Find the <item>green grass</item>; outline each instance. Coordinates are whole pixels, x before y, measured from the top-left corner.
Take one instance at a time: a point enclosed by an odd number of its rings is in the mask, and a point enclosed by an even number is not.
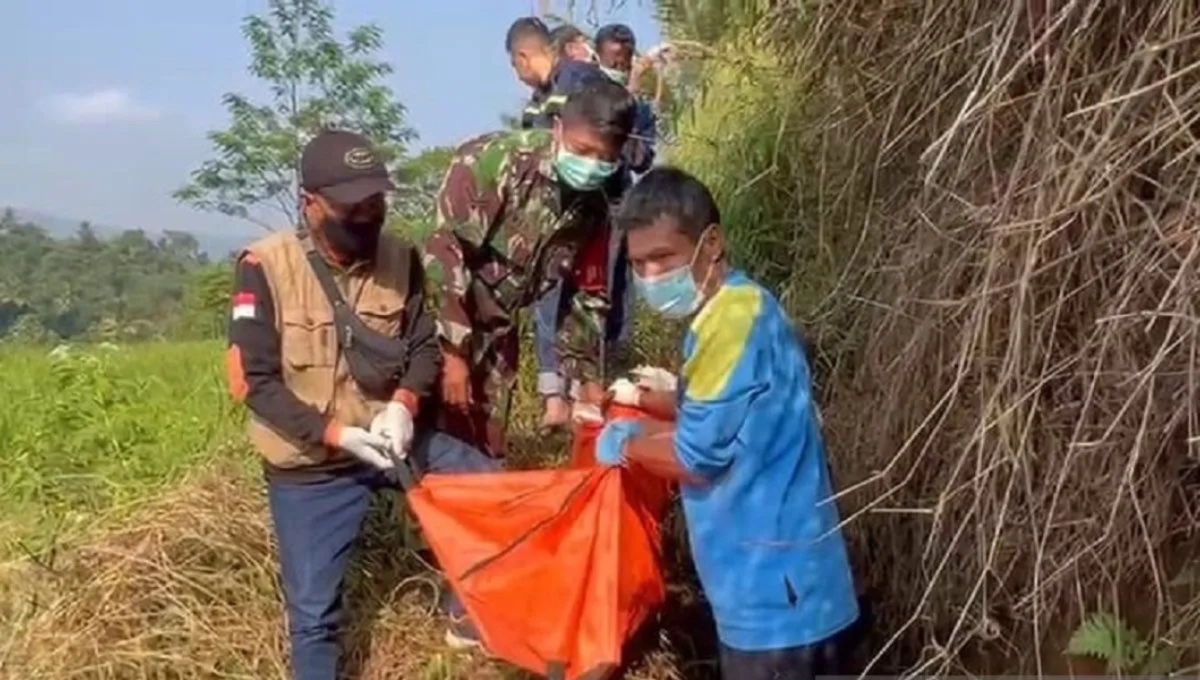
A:
[[[7,348],[0,350],[0,517],[0,556],[46,549],[60,536],[92,520],[96,515],[157,494],[198,463],[229,451],[239,434],[242,417],[225,393],[221,343],[157,343],[119,348],[74,347],[62,358],[43,348]]]
[[[108,519],[131,504],[160,494],[197,466],[220,456],[238,457],[255,469],[257,459],[241,440],[243,410],[226,396],[222,342],[161,342],[107,349],[97,346],[74,346],[65,356],[57,357],[47,348],[0,346],[0,504],[0,558],[42,551],[88,527],[102,514]],[[535,390],[533,344],[526,338],[518,387],[508,424],[514,464],[543,465],[565,451],[568,443],[561,437],[549,440],[537,434],[542,404]],[[679,341],[675,327],[639,324],[634,343],[638,357],[659,357],[663,366]]]

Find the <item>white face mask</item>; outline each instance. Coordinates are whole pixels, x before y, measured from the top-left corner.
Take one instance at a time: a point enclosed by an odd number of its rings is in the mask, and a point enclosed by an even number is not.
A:
[[[642,277],[634,274],[635,287],[645,302],[653,309],[664,316],[675,319],[689,316],[698,310],[704,301],[702,289],[708,282],[714,268],[710,266],[703,282],[697,285],[692,270],[705,236],[708,232],[707,228],[697,243],[689,263],[667,272],[651,277]]]

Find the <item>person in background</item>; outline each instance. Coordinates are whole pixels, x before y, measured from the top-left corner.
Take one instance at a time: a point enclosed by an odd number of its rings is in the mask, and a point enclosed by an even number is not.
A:
[[[597,57],[582,31],[568,23],[549,31],[541,20],[534,17],[523,17],[511,24],[506,39],[506,48],[519,79],[534,89],[522,115],[521,124],[524,129],[553,126],[559,108],[572,89],[610,77],[598,67]],[[554,286],[535,305],[535,338],[539,377],[538,389],[544,405],[542,428],[548,430],[563,427],[570,421],[573,388],[562,379],[560,361],[554,339],[558,329],[554,327],[564,295],[561,286]],[[606,343],[618,348],[627,343],[632,329],[632,297],[623,249],[613,229],[607,233],[608,243],[595,243],[588,246],[589,261],[595,260],[601,247],[608,248],[604,287],[608,289],[610,316],[605,322]],[[622,167],[603,188],[613,208],[619,201],[620,194],[632,179],[630,172],[652,161],[644,144],[633,143],[632,136],[623,149]],[[645,107],[639,103],[634,125],[636,134],[645,135]],[[631,167],[631,157],[638,163]]]
[[[375,491],[397,489],[391,477],[400,459],[410,456],[424,469],[445,472],[488,471],[499,467],[476,449],[428,427],[427,398],[437,384],[441,360],[434,319],[425,311],[424,276],[415,249],[383,231],[387,193],[393,189],[387,170],[366,138],[346,131],[324,131],[305,146],[300,161],[303,224],[297,229],[277,232],[248,246],[237,258],[227,357],[228,382],[233,397],[249,407],[248,436],[263,458],[269,506],[277,539],[291,644],[293,677],[299,680],[334,680],[338,673],[338,634],[343,623],[342,591],[350,555]],[[311,249],[325,262],[354,311],[371,330],[408,348],[407,369],[384,388],[391,394],[371,393],[355,380],[340,352],[333,308],[307,258]],[[444,604],[454,619],[446,641],[459,648],[479,643],[458,601],[451,597]]]
[[[628,88],[638,99],[638,109],[633,132],[623,154],[627,166],[635,175],[646,172],[652,166],[655,156],[655,144],[657,125],[657,118],[650,103],[639,96],[643,75],[651,64],[647,58],[636,58],[636,39],[632,30],[624,24],[610,24],[598,29],[595,38],[595,54],[601,71],[611,79]]]
[[[520,126],[524,129],[552,127],[556,116],[565,102],[569,93],[588,83],[604,80],[605,76],[594,63],[561,57],[560,52],[561,45],[555,45],[550,31],[543,21],[536,17],[522,17],[513,22],[506,35],[505,45],[512,66],[519,80],[532,89],[531,97],[522,113]],[[575,51],[578,47],[570,46],[570,51]]]
[[[595,54],[586,35],[578,28],[571,24],[562,24],[553,29],[550,33],[552,43],[560,58],[587,63],[595,61]]]
[[[558,26],[553,33],[537,17],[522,17],[513,22],[506,36],[506,49],[518,78],[533,89],[530,99],[522,113],[521,122],[522,129],[553,128],[559,112],[568,95],[586,85],[608,81],[595,62],[594,53],[582,31],[571,25]],[[561,285],[556,285],[545,292],[534,307],[536,355],[539,375],[538,388],[544,407],[542,427],[548,430],[565,426],[570,420],[573,387],[562,376],[556,338],[559,330],[555,325],[562,317],[560,308],[566,296]],[[613,337],[621,335],[626,296],[624,286],[610,307],[613,318],[604,322]],[[620,172],[614,172],[599,190],[609,196],[610,209],[629,181],[623,167]],[[606,275],[613,275],[614,257],[610,252]],[[587,248],[589,260],[594,260],[599,244]],[[608,287],[607,279],[601,286]]]
[[[479,136],[458,147],[437,197],[437,228],[426,244],[425,260],[434,299],[440,312],[438,324],[445,364],[442,381],[444,428],[499,457],[505,452],[499,395],[509,393],[518,363],[517,313],[558,290],[546,327],[558,330],[551,337],[556,359],[561,357],[561,371],[537,376],[542,394],[565,394],[567,380],[598,385],[603,361],[620,359],[600,352],[609,304],[603,276],[608,250],[601,248],[597,273],[578,272],[584,246],[607,234],[611,220],[609,200],[604,189],[618,171],[620,152],[633,125],[634,101],[625,89],[603,78],[572,92],[551,130],[500,131]],[[599,279],[600,286],[583,285],[587,279]]]
[[[658,167],[646,174],[626,195],[617,219],[627,236],[637,291],[650,308],[668,318],[689,320],[682,351],[683,365],[677,388],[646,390],[623,380],[613,385],[612,399],[660,413],[674,405],[675,419],[658,425],[620,419],[605,426],[597,440],[597,460],[606,465],[637,463],[642,471],[678,481],[694,562],[719,632],[721,675],[731,680],[797,679],[842,674],[846,638],[860,613],[846,547],[842,535],[813,394],[809,366],[794,327],[776,298],[729,262],[719,211],[708,189],[699,180],[676,168]]]

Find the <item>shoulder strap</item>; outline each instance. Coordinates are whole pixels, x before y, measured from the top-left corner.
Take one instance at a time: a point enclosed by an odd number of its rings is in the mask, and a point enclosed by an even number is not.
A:
[[[339,308],[343,309],[347,307],[343,294],[337,285],[327,263],[317,251],[308,232],[303,230],[299,235],[299,239],[311,268],[318,280],[329,301],[334,307],[336,312]]]

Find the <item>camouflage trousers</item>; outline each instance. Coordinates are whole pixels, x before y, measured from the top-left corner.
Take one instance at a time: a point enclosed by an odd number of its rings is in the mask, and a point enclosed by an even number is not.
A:
[[[503,458],[507,455],[506,424],[509,401],[512,397],[519,351],[519,334],[515,331],[489,338],[487,348],[475,356],[470,365],[471,404],[465,410],[439,404],[437,429],[465,442],[495,458]]]

